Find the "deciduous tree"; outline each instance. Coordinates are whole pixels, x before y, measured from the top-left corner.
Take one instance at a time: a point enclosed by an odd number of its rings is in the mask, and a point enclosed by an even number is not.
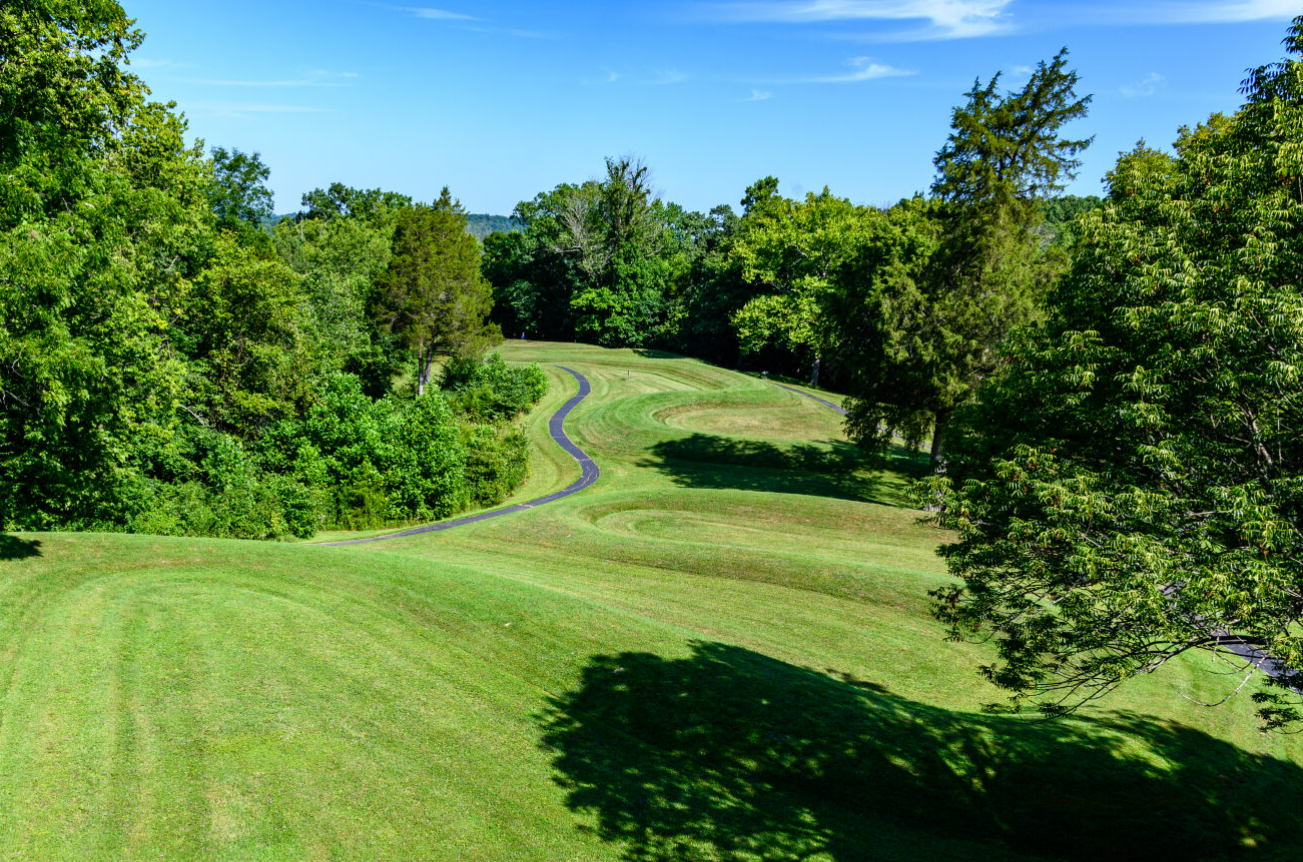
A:
[[[1110,201],[1082,219],[1074,266],[1052,295],[1050,319],[1019,341],[957,426],[950,477],[935,479],[928,489],[944,503],[943,521],[960,532],[943,553],[961,585],[939,591],[937,611],[955,637],[990,638],[998,658],[984,673],[1021,703],[1031,699],[1050,712],[1070,710],[1185,654],[1204,653],[1225,675],[1228,697],[1265,655],[1282,663],[1271,687],[1254,695],[1271,726],[1299,720],[1300,676],[1283,668],[1303,668],[1303,298],[1299,263],[1303,253],[1303,16],[1287,39],[1291,59],[1252,72],[1244,85],[1248,101],[1235,116],[1181,131],[1174,158],[1142,146],[1122,157],[1110,178]]]

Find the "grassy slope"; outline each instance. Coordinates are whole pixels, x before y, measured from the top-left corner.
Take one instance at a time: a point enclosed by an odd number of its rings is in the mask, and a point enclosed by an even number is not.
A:
[[[975,675],[982,649],[940,641],[923,593],[945,577],[932,549],[942,537],[896,506],[902,475],[858,469],[830,410],[762,382],[686,360],[576,346],[510,343],[508,358],[565,364],[588,375],[595,394],[574,413],[567,429],[604,469],[598,486],[552,506],[440,534],[350,548],[111,536],[39,535],[0,544],[0,676],[0,859],[704,859],[1299,858],[1300,746],[1254,733],[1245,699],[1209,712],[1178,696],[1209,697],[1225,682],[1193,662],[1166,669],[1078,721],[1050,724],[980,715],[979,705],[996,697]],[[569,483],[577,471],[546,439],[546,416],[575,389],[559,370],[548,402],[527,423],[538,450],[535,474],[517,498],[534,498]]]

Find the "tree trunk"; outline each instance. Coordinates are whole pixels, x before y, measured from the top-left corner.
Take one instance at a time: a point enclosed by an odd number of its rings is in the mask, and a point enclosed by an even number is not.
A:
[[[939,475],[946,473],[946,467],[944,455],[944,442],[945,434],[948,423],[948,414],[937,414],[934,421],[934,430],[932,438],[930,457],[930,463],[933,473]]]
[[[428,369],[429,367],[428,358],[423,344],[418,345],[418,379],[417,383],[418,389],[418,397],[423,396],[428,378]]]
[[[819,377],[821,362],[821,358],[816,355],[814,359],[810,386],[817,388],[819,383]]]

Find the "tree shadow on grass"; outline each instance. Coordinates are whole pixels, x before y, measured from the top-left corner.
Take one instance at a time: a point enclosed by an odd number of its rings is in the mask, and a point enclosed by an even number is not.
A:
[[[864,458],[856,445],[840,440],[779,446],[769,442],[695,433],[686,437],[663,441],[652,446],[640,466],[656,469],[671,476],[675,483],[684,487],[803,494],[896,505],[909,478],[922,475],[927,465],[901,447],[877,462]]]
[[[904,699],[863,680],[838,680],[729,645],[697,642],[688,658],[668,659],[642,652],[594,658],[575,691],[553,698],[541,719],[544,741],[571,810],[595,819],[593,830],[604,841],[622,843],[627,862],[718,860],[849,860],[990,858],[1010,851],[1053,859],[1183,860],[1303,858],[1303,772],[1294,763],[1254,754],[1190,728],[1130,714],[1087,721],[1040,722],[953,712]]]
[[[0,560],[8,560],[23,559],[41,555],[40,548],[41,543],[37,540],[28,540],[5,534],[0,534]]]

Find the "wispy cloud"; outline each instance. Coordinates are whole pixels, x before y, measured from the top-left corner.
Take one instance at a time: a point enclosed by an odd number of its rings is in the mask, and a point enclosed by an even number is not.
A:
[[[1005,10],[1013,0],[768,0],[768,2],[740,2],[717,4],[706,7],[706,14],[719,20],[738,22],[805,23],[821,23],[855,21],[900,22],[922,22],[923,28],[872,35],[887,39],[953,39],[995,35],[1008,31],[1010,24]]]
[[[825,84],[850,84],[884,78],[911,76],[917,72],[875,62],[870,57],[854,57],[846,62],[850,70],[842,74],[779,78],[768,78],[752,77],[735,79],[735,82],[756,85],[802,85]]]
[[[448,22],[452,24],[462,24],[465,31],[496,35],[505,35],[518,38],[542,40],[560,40],[570,38],[571,34],[559,31],[496,26],[492,20],[468,14],[440,8],[399,6],[384,6],[391,10],[405,13],[426,20]],[[465,26],[476,23],[481,26]]]
[[[792,83],[829,84],[842,84],[862,82],[883,78],[907,76],[915,74],[914,72],[878,63],[867,57],[856,57],[847,62],[852,70],[844,74],[825,76],[819,76],[793,80]]]
[[[753,89],[750,96],[742,101],[747,102],[756,102],[765,101],[771,99],[773,95],[771,91],[765,91],[757,89]]]
[[[1143,19],[1156,23],[1229,23],[1276,19],[1290,19],[1303,12],[1303,6],[1296,0],[1222,0],[1222,2],[1174,2],[1143,4],[1133,8],[1132,13]]]
[[[603,71],[600,76],[592,78],[586,78],[581,81],[584,85],[610,85],[622,82],[627,85],[642,86],[669,85],[682,83],[692,79],[692,75],[677,68],[664,68],[647,70],[641,73],[630,74],[609,70]]]
[[[401,11],[409,13],[419,18],[430,20],[465,21],[472,21],[481,20],[473,16],[444,9],[424,7],[396,7]]]
[[[496,35],[507,35],[519,38],[547,40],[560,40],[570,38],[570,34],[558,31],[541,31],[520,29],[476,26],[468,26],[461,29],[472,32]]]
[[[1121,94],[1128,98],[1141,98],[1154,95],[1166,82],[1165,77],[1156,72],[1151,72],[1147,77],[1137,83],[1124,85],[1120,89]]]

